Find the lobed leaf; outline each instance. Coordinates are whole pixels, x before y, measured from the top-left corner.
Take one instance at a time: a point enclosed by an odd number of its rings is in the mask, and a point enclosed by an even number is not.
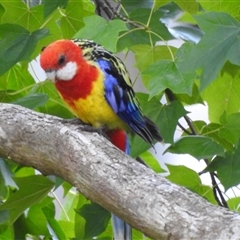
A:
[[[0,206],[0,210],[9,210],[10,212],[10,223],[13,223],[23,212],[25,210],[33,204],[38,202],[42,200],[48,193],[52,188],[53,187],[53,183],[45,177],[39,175],[36,175],[32,176],[18,178],[14,178],[15,183],[19,186],[19,190],[17,191],[8,198],[6,202],[5,202]]]
[[[127,28],[124,22],[120,20],[117,20],[107,21],[103,18],[96,15],[84,18],[85,27],[84,27],[80,30],[74,35],[74,38],[84,38],[93,40],[107,48],[109,51],[116,52],[116,48],[119,32],[127,30]],[[94,31],[91,29],[95,29]]]
[[[56,1],[48,0],[44,0],[44,18],[46,18],[55,10],[59,7],[64,8],[67,6],[68,0],[60,0]]]
[[[227,62],[216,79],[204,90],[201,94],[203,98],[207,103],[209,108],[209,119],[213,122],[219,123],[221,115],[225,112],[228,114],[231,114],[239,111],[240,107],[240,86],[239,82],[240,76],[240,71],[239,66],[234,65],[228,62]]]
[[[205,170],[205,171],[209,171],[214,172],[212,171],[217,171],[218,177],[221,183],[225,188],[225,190],[227,190],[232,187],[238,185],[240,182],[239,173],[240,175],[240,166],[239,168],[240,162],[239,156],[240,154],[240,148],[238,147],[239,148],[234,151],[236,152],[226,152],[226,156],[225,157],[221,157],[219,156],[215,157],[213,161],[209,164]]]
[[[111,216],[110,213],[99,205],[95,203],[89,203],[91,204],[86,204],[80,209],[76,211],[86,220],[85,230],[85,234],[84,238],[89,238],[97,236],[105,230],[107,226]]]
[[[0,75],[2,75],[14,65],[18,62],[24,60],[28,59],[29,61],[31,55],[35,49],[37,44],[40,39],[48,35],[48,29],[42,29],[36,30],[31,33],[26,29],[16,24],[9,24],[7,23],[0,25],[0,39],[1,37],[0,44]]]
[[[202,184],[201,180],[198,174],[193,170],[185,166],[176,166],[167,164],[168,170],[169,168],[170,175],[166,177],[166,178],[172,182],[185,187],[194,192],[198,194],[214,204],[216,204],[216,201],[213,194],[212,188],[208,186]]]
[[[181,72],[178,67],[176,63],[170,60],[160,60],[156,62],[155,62],[148,67],[142,74],[143,74],[143,81],[146,87],[149,89],[150,93],[149,92],[150,98],[157,95],[163,91],[167,88],[171,90],[175,93],[179,93],[191,95],[193,83],[191,78],[186,78]]]
[[[235,145],[237,145],[238,142],[240,137],[240,113],[235,113],[227,116],[224,114],[222,118],[221,116],[220,122],[222,125],[222,126],[219,131],[219,136],[226,140]]]
[[[61,29],[62,37],[63,38],[71,39],[79,30],[80,29],[84,28],[84,18],[88,16],[94,15],[95,8],[93,3],[89,0],[82,1],[68,0],[68,3],[66,8],[60,20],[60,25]],[[96,26],[94,28],[90,28],[96,30]]]
[[[142,153],[139,157],[152,169],[157,173],[164,173],[166,172],[161,166],[159,162],[150,152],[146,151],[147,152]]]
[[[14,104],[20,105],[27,108],[32,109],[34,109],[38,107],[42,106],[46,103],[48,99],[48,95],[41,93],[36,93],[34,94],[30,94],[22,98],[16,99],[18,100],[11,102]]]
[[[191,69],[196,71],[200,69],[201,70],[200,77],[200,90],[205,89],[217,76],[223,66],[227,60],[235,64],[240,65],[240,57],[234,52],[239,48],[240,42],[240,24],[237,20],[226,13],[214,12],[208,12],[203,14],[194,16],[200,27],[205,33],[201,41],[196,45],[192,45],[191,50],[186,54],[180,54],[179,57],[183,58],[184,62],[182,63],[182,67]],[[212,63],[214,63],[214,67],[213,67]]]
[[[165,152],[168,152],[180,154],[189,154],[198,159],[198,160],[202,159],[211,158],[216,155],[223,156],[224,156],[224,150],[221,145],[215,142],[212,138],[201,136],[184,136],[172,145],[165,150]]]

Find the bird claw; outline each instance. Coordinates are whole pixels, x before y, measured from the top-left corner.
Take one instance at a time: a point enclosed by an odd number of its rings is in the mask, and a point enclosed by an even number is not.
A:
[[[63,123],[65,124],[78,125],[80,124],[86,126],[84,125],[89,125],[83,122],[79,119],[78,118],[74,118],[72,119],[63,119],[62,122]]]
[[[93,132],[97,133],[102,136],[108,139],[109,139],[106,133],[105,132],[105,128],[103,127],[95,128],[90,125],[85,125],[81,127],[81,130],[88,132]]]
[[[98,133],[98,134],[103,136],[108,139],[108,137],[105,132],[105,128],[104,127],[100,128],[95,128],[90,125],[83,122],[79,119],[78,118],[75,118],[71,119],[66,119],[62,120],[62,123],[67,124],[74,125],[78,125],[76,129],[87,132],[94,132]]]

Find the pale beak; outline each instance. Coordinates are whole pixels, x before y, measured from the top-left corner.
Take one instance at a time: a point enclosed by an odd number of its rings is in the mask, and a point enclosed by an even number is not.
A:
[[[46,71],[47,78],[53,82],[57,81],[56,80],[56,71],[54,70],[50,70]]]

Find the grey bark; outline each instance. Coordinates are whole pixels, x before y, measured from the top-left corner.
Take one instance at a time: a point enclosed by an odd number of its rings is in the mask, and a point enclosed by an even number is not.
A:
[[[101,205],[126,221],[133,227],[140,230],[146,235],[154,239],[240,239],[240,215],[209,203],[202,198],[184,188],[171,183],[165,179],[118,150],[103,137],[95,133],[85,132],[77,125],[67,123],[59,118],[34,112],[19,106],[7,104],[0,104],[0,156],[11,159],[19,164],[34,167],[46,175],[53,174],[61,177],[73,185],[89,199]]]

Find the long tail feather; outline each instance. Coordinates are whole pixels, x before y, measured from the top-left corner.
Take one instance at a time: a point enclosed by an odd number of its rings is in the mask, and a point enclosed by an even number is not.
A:
[[[132,234],[131,227],[125,222],[124,221],[113,214],[112,215],[112,221],[114,232],[114,240],[131,240],[132,238]]]

